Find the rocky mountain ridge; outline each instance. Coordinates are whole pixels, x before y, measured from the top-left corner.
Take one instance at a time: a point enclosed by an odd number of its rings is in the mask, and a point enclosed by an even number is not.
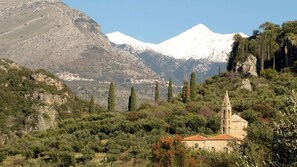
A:
[[[220,70],[222,72],[226,70],[226,62],[213,62],[206,58],[200,59],[176,59],[170,56],[164,55],[160,53],[150,49],[139,50],[135,50],[131,45],[123,44],[113,44],[117,47],[128,51],[133,54],[137,55],[146,65],[159,75],[164,78],[170,78],[178,85],[182,85],[184,80],[188,80],[192,71],[196,72],[197,76],[197,82],[202,82],[206,79],[213,76],[218,74]]]
[[[34,69],[40,68],[44,68],[54,72],[68,71],[73,72],[79,68],[80,75],[84,76],[95,77],[99,80],[104,76],[99,73],[109,73],[110,70],[106,70],[103,65],[112,67],[116,72],[136,78],[152,78],[153,72],[134,56],[127,52],[112,47],[105,35],[100,32],[100,26],[93,20],[79,11],[70,8],[58,0],[29,0],[20,2],[15,6],[1,10],[0,31],[0,37],[1,41],[0,50],[3,56]],[[98,61],[93,61],[95,59]]]
[[[145,80],[158,80],[162,81],[162,78],[148,67],[136,56],[124,50],[112,46],[107,38],[100,30],[100,26],[93,20],[78,10],[72,9],[63,3],[57,0],[27,0],[21,1],[1,0],[0,11],[0,57],[7,58],[27,67],[34,69],[42,68],[50,71],[56,74],[61,74],[62,78],[67,78],[67,74],[73,75],[88,80],[77,80],[67,81],[72,90],[79,90],[78,94],[86,98],[90,98],[90,94],[94,94],[97,102],[105,103],[106,96],[108,89],[106,89],[107,84],[103,86],[98,83],[107,83],[114,80],[119,88],[119,96],[124,99],[131,85],[130,80],[140,81]],[[139,95],[140,100],[143,97]]]

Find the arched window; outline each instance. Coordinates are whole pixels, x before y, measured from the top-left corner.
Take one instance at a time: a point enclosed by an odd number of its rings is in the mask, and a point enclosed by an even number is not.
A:
[[[221,133],[225,134],[226,132],[225,127],[223,127],[223,132]]]

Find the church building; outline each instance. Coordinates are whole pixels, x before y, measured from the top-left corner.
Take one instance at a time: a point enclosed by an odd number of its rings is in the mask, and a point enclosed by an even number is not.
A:
[[[187,147],[195,149],[205,149],[211,151],[220,151],[229,152],[234,150],[236,145],[240,144],[244,141],[243,140],[247,134],[246,129],[248,125],[248,122],[236,114],[232,115],[232,108],[228,94],[227,90],[221,107],[221,115],[220,132],[221,134],[216,136],[210,137],[206,137],[199,135],[192,136],[184,138],[183,142]]]

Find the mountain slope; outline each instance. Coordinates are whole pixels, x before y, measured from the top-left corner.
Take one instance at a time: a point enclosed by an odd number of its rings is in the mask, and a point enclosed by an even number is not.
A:
[[[175,37],[159,44],[144,43],[133,38],[118,32],[107,34],[108,38],[119,48],[129,51],[131,53],[135,54],[149,67],[158,74],[166,79],[171,78],[175,83],[180,84],[189,77],[191,72],[194,71],[198,74],[197,81],[202,82],[206,79],[214,75],[218,74],[219,70],[225,71],[227,58],[232,46],[234,33],[225,35],[214,33],[202,24],[200,24]]]
[[[91,93],[97,96],[96,101],[105,102],[106,94],[107,91],[106,86],[99,87],[98,83],[107,83],[113,80],[117,83],[119,87],[128,80],[140,80],[144,79],[149,80],[161,80],[161,78],[149,68],[136,56],[126,51],[113,47],[106,36],[100,32],[100,26],[90,18],[79,11],[70,8],[58,0],[28,0],[20,1],[2,0],[0,7],[0,57],[7,58],[27,67],[34,69],[43,68],[55,73],[59,73],[59,76],[65,80],[70,85],[72,90],[78,90],[81,96],[86,97]],[[119,88],[119,96],[126,98],[129,86]],[[71,81],[72,76],[78,76]],[[139,99],[143,98],[140,94]]]
[[[59,71],[70,70],[74,72],[78,67],[81,74],[87,77],[95,77],[100,80],[100,75],[94,75],[89,71],[96,67],[100,67],[95,69],[97,73],[108,73],[112,71],[104,69],[103,65],[107,65],[116,66],[119,71],[130,73],[125,70],[127,66],[139,77],[145,77],[150,75],[151,71],[134,56],[126,52],[113,48],[104,34],[100,33],[100,26],[90,18],[78,11],[70,8],[57,0],[27,0],[27,2],[19,2],[16,6],[2,9],[0,24],[0,49],[3,56],[34,69],[41,67],[55,72]],[[85,59],[96,59],[96,61],[89,61]],[[83,64],[88,61],[87,65]],[[78,64],[78,61],[83,63]]]
[[[137,55],[146,65],[163,78],[167,79],[171,78],[174,83],[178,85],[182,85],[184,80],[190,76],[192,71],[196,72],[198,76],[197,78],[197,82],[202,82],[206,79],[213,76],[218,74],[219,70],[225,71],[226,67],[226,62],[213,62],[206,59],[198,59],[200,60],[194,59],[176,59],[172,57],[161,54],[150,49],[142,50],[144,51],[136,50],[131,46],[126,44],[119,45],[115,44],[116,47],[126,50],[132,53]]]

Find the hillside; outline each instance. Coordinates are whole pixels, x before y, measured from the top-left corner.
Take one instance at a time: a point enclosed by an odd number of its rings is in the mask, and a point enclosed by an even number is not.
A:
[[[88,99],[90,94],[94,94],[97,102],[103,103],[104,95],[107,91],[106,87],[110,81],[116,82],[119,87],[119,97],[125,98],[130,87],[123,84],[132,79],[137,81],[143,79],[151,81],[160,80],[162,79],[149,68],[138,58],[134,55],[126,51],[113,47],[106,36],[100,30],[100,26],[93,20],[79,11],[71,8],[58,0],[30,0],[20,1],[2,0],[0,7],[0,57],[9,59],[29,68],[36,69],[42,68],[59,75],[58,76],[69,83],[71,90],[80,90],[79,95]],[[139,99],[147,97],[139,95]],[[95,88],[95,92],[91,89]]]
[[[285,22],[281,25],[275,24],[270,22],[266,22],[260,25],[258,29],[254,30],[252,36],[247,38],[243,38],[239,36],[235,36],[235,40],[230,54],[230,58],[228,64],[228,70],[237,70],[237,64],[243,61],[249,55],[254,55],[257,59],[257,71],[259,75],[264,69],[272,68],[279,71],[283,70],[287,68],[293,67],[296,72],[297,48],[297,20],[293,21],[289,21]]]
[[[4,59],[0,59],[0,116],[0,143],[2,144],[9,143],[17,138],[36,130],[44,130],[56,126],[57,122],[60,120],[71,117],[78,117],[84,112],[88,111],[88,103],[76,97],[62,81],[52,74],[44,70],[39,70],[33,71],[23,67],[11,61]]]
[[[20,165],[31,165],[40,166],[40,164],[46,164],[51,166],[64,165],[96,165],[100,164],[103,166],[145,166],[153,162],[150,162],[152,145],[158,141],[160,136],[177,135],[188,136],[196,133],[210,135],[218,133],[219,125],[220,108],[225,91],[229,91],[230,98],[234,113],[241,115],[243,118],[249,121],[248,136],[243,147],[239,149],[236,153],[227,155],[203,152],[203,151],[189,153],[189,156],[194,156],[197,164],[202,164],[208,166],[229,166],[230,164],[238,163],[242,164],[251,161],[259,165],[269,161],[273,152],[269,146],[272,142],[273,132],[272,133],[273,122],[278,122],[281,117],[279,113],[286,110],[288,104],[285,99],[290,95],[291,90],[297,90],[297,80],[294,73],[281,73],[271,70],[266,70],[261,77],[255,77],[247,78],[250,81],[252,90],[248,90],[242,86],[246,78],[241,78],[237,73],[223,73],[205,81],[205,83],[198,85],[196,99],[186,103],[179,102],[178,97],[171,104],[163,101],[156,105],[147,103],[142,104],[136,112],[123,112],[125,113],[111,112],[107,113],[103,112],[82,118],[70,119],[59,122],[57,127],[44,131],[34,133],[11,145],[6,145],[1,151],[1,157],[6,165],[13,163]],[[259,156],[255,156],[254,148]],[[262,157],[269,157],[264,160]],[[9,155],[6,159],[4,155]]]

